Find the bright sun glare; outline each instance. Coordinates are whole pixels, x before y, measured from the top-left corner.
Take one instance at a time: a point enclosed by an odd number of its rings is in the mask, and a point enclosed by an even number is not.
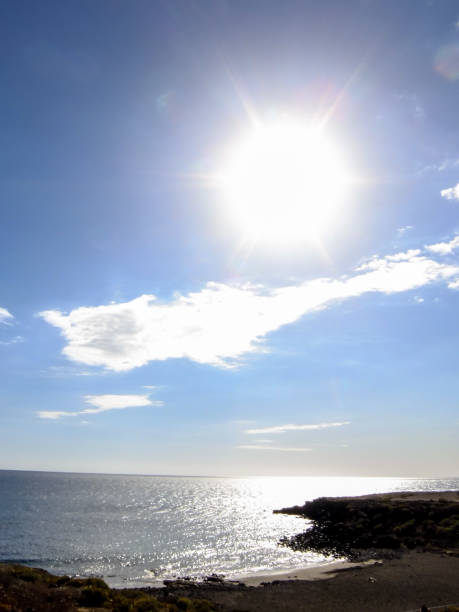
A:
[[[326,138],[321,129],[307,126],[299,122],[278,122],[274,124],[258,126],[231,150],[223,174],[223,188],[230,215],[247,237],[257,241],[273,243],[288,243],[316,238],[334,222],[345,197],[349,180],[344,164],[337,150]]]

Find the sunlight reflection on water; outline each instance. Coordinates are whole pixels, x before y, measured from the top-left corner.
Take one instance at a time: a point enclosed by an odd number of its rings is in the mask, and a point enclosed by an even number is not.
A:
[[[162,477],[4,472],[0,472],[0,498],[5,501],[0,509],[0,559],[23,561],[60,573],[103,576],[112,586],[150,584],[176,576],[204,576],[216,572],[232,577],[261,572],[287,570],[325,562],[324,557],[311,553],[298,553],[278,545],[279,538],[304,531],[305,521],[297,517],[273,514],[274,509],[297,504],[321,496],[353,495],[402,490],[438,490],[459,488],[459,480],[436,480],[381,478],[227,478]]]

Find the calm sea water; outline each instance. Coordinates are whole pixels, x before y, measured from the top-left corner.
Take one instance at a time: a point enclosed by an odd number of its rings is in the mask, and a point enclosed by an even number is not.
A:
[[[278,545],[279,538],[304,531],[305,521],[301,518],[272,514],[273,509],[301,503],[319,496],[353,495],[391,491],[459,489],[459,479],[427,480],[377,478],[212,478],[72,474],[59,473],[0,471],[0,560],[20,562],[41,567],[55,573],[102,576],[111,586],[135,586],[160,583],[163,579],[180,576],[201,577],[216,572],[231,578],[263,572],[288,570],[327,562],[317,554],[294,552]]]

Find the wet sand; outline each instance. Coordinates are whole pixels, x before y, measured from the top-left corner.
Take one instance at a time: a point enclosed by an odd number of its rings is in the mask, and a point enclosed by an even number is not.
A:
[[[359,563],[355,563],[342,560],[337,560],[321,566],[302,568],[275,573],[261,574],[238,578],[238,581],[247,586],[260,586],[266,583],[276,581],[301,580],[322,580],[331,578],[337,575],[341,571],[349,569],[356,569],[379,564],[383,562],[379,560],[371,560]]]

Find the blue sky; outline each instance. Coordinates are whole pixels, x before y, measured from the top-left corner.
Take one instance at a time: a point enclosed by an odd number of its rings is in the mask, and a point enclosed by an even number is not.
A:
[[[145,2],[8,1],[0,6],[2,67],[0,189],[0,468],[176,474],[458,476],[459,256],[459,7],[456,0],[319,2]],[[294,172],[297,157],[304,166],[300,177]]]

